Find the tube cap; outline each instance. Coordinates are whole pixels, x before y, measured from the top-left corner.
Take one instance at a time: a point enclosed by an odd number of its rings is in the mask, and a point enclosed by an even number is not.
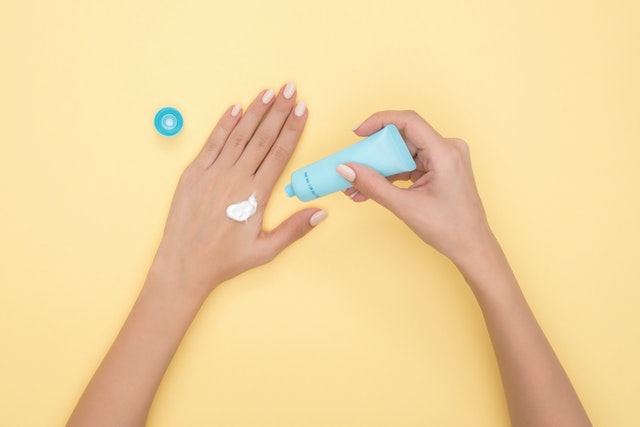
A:
[[[183,118],[179,110],[173,107],[164,107],[157,111],[154,120],[154,124],[155,128],[160,135],[170,137],[179,133],[183,126]]]
[[[285,191],[288,197],[292,197],[295,196],[295,192],[291,184],[287,184],[285,187]]]

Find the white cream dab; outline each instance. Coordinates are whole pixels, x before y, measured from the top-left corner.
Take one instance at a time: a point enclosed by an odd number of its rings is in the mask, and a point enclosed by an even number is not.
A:
[[[248,218],[254,215],[257,209],[258,204],[254,192],[248,200],[233,204],[227,207],[226,212],[227,217],[235,221],[240,222],[246,222]]]

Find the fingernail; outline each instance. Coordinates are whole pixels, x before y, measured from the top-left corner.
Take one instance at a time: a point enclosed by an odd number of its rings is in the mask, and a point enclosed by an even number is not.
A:
[[[273,89],[269,89],[264,93],[262,97],[262,101],[264,104],[268,104],[273,98],[275,94],[274,90]]]
[[[351,168],[343,164],[341,164],[336,168],[336,172],[349,182],[353,182],[355,180],[356,176],[355,171]]]
[[[359,190],[356,190],[348,196],[350,197],[348,198],[353,199],[358,193],[359,195]]]
[[[358,124],[352,128],[352,131],[356,132],[355,131],[363,124],[361,123]]]
[[[306,109],[306,105],[303,101],[299,101],[296,106],[294,110],[294,114],[298,117],[300,117],[305,114]]]
[[[315,212],[311,217],[309,221],[309,224],[314,227],[327,218],[328,214],[326,211],[322,210]]]
[[[232,117],[237,117],[240,112],[242,107],[238,104],[237,104],[233,106],[230,113]]]
[[[296,91],[296,87],[295,83],[291,82],[285,86],[285,87],[283,91],[283,96],[287,99],[291,99]]]

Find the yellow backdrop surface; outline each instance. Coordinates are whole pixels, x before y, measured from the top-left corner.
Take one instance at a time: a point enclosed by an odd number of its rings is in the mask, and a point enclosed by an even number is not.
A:
[[[310,111],[308,126],[286,173],[357,140],[350,129],[376,110],[415,109],[445,135],[465,138],[470,144],[478,183],[490,220],[510,259],[526,295],[596,425],[640,426],[637,404],[640,393],[640,294],[637,268],[640,264],[640,54],[639,3],[634,1],[434,1],[400,0],[380,4],[355,0],[291,1],[120,0],[78,1],[3,0],[0,25],[0,426],[62,425],[120,327],[139,290],[156,247],[179,174],[196,153],[218,117],[233,103],[247,105],[258,91],[294,80]],[[402,223],[373,203],[356,205],[338,193],[315,202],[331,214],[316,230],[267,266],[244,274],[215,291],[194,323],[160,387],[149,421],[149,426],[486,426],[507,425],[508,417],[495,361],[479,310],[460,276],[448,261],[420,242]],[[155,111],[166,104],[181,109],[186,123],[178,137],[164,138],[155,133],[152,122]],[[266,226],[272,227],[304,204],[284,195],[282,178],[268,208]]]

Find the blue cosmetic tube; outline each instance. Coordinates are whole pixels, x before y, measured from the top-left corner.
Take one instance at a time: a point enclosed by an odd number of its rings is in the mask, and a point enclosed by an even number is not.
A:
[[[356,143],[294,172],[291,177],[291,183],[285,187],[286,194],[290,197],[296,196],[302,201],[309,201],[331,193],[343,190],[352,186],[349,182],[340,176],[336,171],[337,166],[348,162],[361,164],[371,167],[384,176],[396,174],[415,170],[416,164],[398,130],[394,125],[387,125],[383,129]]]

